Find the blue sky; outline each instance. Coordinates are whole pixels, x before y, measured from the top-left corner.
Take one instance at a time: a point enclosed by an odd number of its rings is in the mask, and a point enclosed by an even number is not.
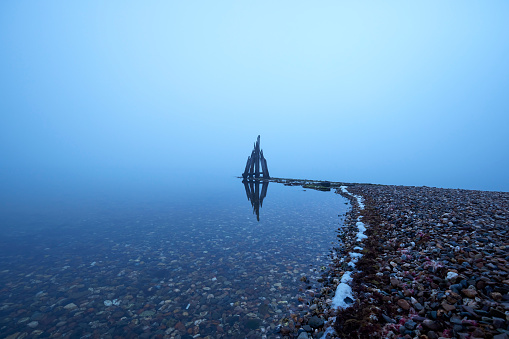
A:
[[[0,6],[0,112],[0,171],[5,181],[38,181],[52,176],[76,178],[147,177],[156,180],[168,176],[215,174],[232,176],[240,175],[258,133],[272,176],[343,181],[509,191],[508,169],[509,123],[509,3],[505,1],[386,1],[347,2],[343,1],[172,2],[168,1],[130,2],[4,1]]]

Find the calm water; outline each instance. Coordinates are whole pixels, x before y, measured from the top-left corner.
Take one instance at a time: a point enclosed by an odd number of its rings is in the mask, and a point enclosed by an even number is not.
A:
[[[236,178],[216,178],[199,182],[176,182],[150,186],[83,188],[79,190],[63,190],[51,195],[51,185],[33,192],[12,194],[1,209],[0,269],[0,338],[16,333],[45,337],[173,337],[177,338],[206,337],[215,338],[276,336],[274,328],[293,312],[298,312],[307,298],[305,289],[319,277],[322,268],[328,264],[330,251],[336,240],[336,231],[348,206],[342,197],[332,192],[322,192],[270,183],[257,220],[243,184]],[[310,278],[310,283],[301,282],[302,275]]]

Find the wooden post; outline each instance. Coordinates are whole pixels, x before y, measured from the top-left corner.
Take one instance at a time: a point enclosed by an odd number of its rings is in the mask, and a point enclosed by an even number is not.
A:
[[[254,145],[254,148],[246,163],[245,172],[241,175],[245,178],[250,177],[254,177],[255,179],[260,178],[260,174],[262,174],[263,178],[270,178],[267,165],[267,162],[263,155],[263,150],[260,149],[260,136],[258,136],[256,141]],[[260,170],[260,164],[261,166],[261,173]]]
[[[255,152],[256,156],[255,163],[255,178],[259,178],[260,177],[260,173],[259,169],[260,165],[260,157],[259,159],[260,151],[260,136],[258,136],[257,139],[255,146]]]

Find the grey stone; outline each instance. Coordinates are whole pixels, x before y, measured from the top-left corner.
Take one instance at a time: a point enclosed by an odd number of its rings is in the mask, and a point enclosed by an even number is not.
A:
[[[493,327],[494,325],[495,329],[502,328],[505,324],[505,323],[504,319],[499,318],[495,317],[493,317]]]
[[[439,328],[438,324],[434,321],[429,319],[425,319],[422,324],[423,324],[424,327],[434,331],[434,330],[438,330]]]
[[[450,320],[452,323],[461,325],[462,323],[462,319],[455,315],[451,316]]]
[[[412,330],[414,330],[415,329],[417,325],[414,321],[410,320],[406,321],[404,325],[407,329]]]
[[[312,326],[306,325],[305,325],[302,327],[304,331],[308,332],[312,332],[314,330],[310,327]]]
[[[397,322],[393,319],[384,314],[382,314],[382,316],[387,323],[395,323]]]
[[[31,327],[29,328],[34,328],[38,326],[39,325],[38,321],[33,321],[27,324],[27,326]]]
[[[315,329],[320,327],[324,325],[324,320],[316,316],[312,316],[308,321],[308,325]]]

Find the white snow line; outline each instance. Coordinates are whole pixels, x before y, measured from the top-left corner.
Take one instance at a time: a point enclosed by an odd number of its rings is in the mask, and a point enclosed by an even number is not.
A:
[[[342,309],[350,307],[353,303],[354,299],[353,293],[350,284],[353,278],[350,276],[355,272],[348,271],[343,274],[340,282],[337,287],[331,306],[334,308],[338,308]],[[357,241],[360,242],[368,237],[364,233],[366,230],[366,226],[361,220],[360,215],[357,219],[356,224],[358,231],[356,235]],[[340,188],[343,193],[353,196],[357,201],[359,210],[363,210],[365,206],[362,197],[349,193],[345,185],[340,187]],[[362,257],[362,253],[353,252],[348,253],[351,259],[348,265],[354,269],[357,261]],[[334,333],[333,327],[328,327],[321,339],[325,339],[328,332],[329,333]],[[353,250],[361,251],[364,249],[359,246],[355,246]]]

